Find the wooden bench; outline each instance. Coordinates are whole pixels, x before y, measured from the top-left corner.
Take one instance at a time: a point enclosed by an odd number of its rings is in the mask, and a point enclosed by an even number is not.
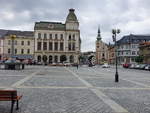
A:
[[[11,113],[13,113],[13,108],[16,101],[16,110],[20,109],[19,108],[19,100],[21,99],[22,95],[18,96],[17,93],[17,91],[15,90],[0,90],[0,101],[11,101]]]

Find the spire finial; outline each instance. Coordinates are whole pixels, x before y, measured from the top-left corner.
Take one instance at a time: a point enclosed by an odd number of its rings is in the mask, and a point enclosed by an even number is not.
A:
[[[101,40],[101,35],[100,28],[100,24],[98,27],[98,31],[97,40]]]
[[[100,24],[98,27],[98,34],[100,34]]]

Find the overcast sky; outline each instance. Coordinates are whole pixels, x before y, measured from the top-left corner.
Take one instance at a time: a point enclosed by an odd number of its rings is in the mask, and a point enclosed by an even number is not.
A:
[[[5,29],[28,30],[33,30],[34,26],[34,23],[38,21],[56,21],[64,23],[68,14],[68,9],[70,8],[74,8],[75,10],[75,14],[76,14],[80,24],[81,37],[82,41],[82,51],[95,51],[95,43],[97,35],[97,30],[100,25],[102,40],[107,43],[112,42],[112,38],[111,29],[113,28],[117,28],[121,29],[121,33],[117,37],[119,40],[122,36],[130,34],[150,34],[150,0],[0,0],[0,29]]]

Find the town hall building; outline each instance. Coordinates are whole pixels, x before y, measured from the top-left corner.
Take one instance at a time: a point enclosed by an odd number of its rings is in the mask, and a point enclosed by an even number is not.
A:
[[[81,42],[80,36],[79,23],[77,18],[74,12],[76,10],[72,9],[69,9],[69,13],[66,19],[65,23],[57,22],[43,22],[45,21],[36,22],[34,28],[35,46],[35,59],[39,62],[52,64],[50,63],[63,63],[65,60],[65,62],[74,63],[78,63],[79,55],[80,54]]]

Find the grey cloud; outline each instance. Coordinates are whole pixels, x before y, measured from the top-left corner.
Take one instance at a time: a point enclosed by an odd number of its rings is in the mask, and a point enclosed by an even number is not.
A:
[[[107,43],[111,41],[112,43],[111,33],[111,29],[114,28],[120,28],[122,32],[121,33],[118,37],[118,39],[125,34],[134,33],[139,34],[137,33],[143,34],[141,33],[149,34],[150,28],[148,27],[150,24],[148,20],[150,19],[150,6],[149,8],[150,1],[148,0],[93,0],[0,0],[0,8],[1,6],[0,13],[0,23],[1,29],[14,29],[29,30],[33,30],[34,24],[34,22],[39,21],[56,21],[65,22],[66,17],[68,13],[68,9],[71,8],[75,8],[75,12],[77,16],[80,23],[80,27],[82,40],[82,50],[85,51],[92,50],[90,49],[95,50],[95,42],[97,34],[98,25],[100,25],[101,29],[101,33],[103,41],[107,42]]]

